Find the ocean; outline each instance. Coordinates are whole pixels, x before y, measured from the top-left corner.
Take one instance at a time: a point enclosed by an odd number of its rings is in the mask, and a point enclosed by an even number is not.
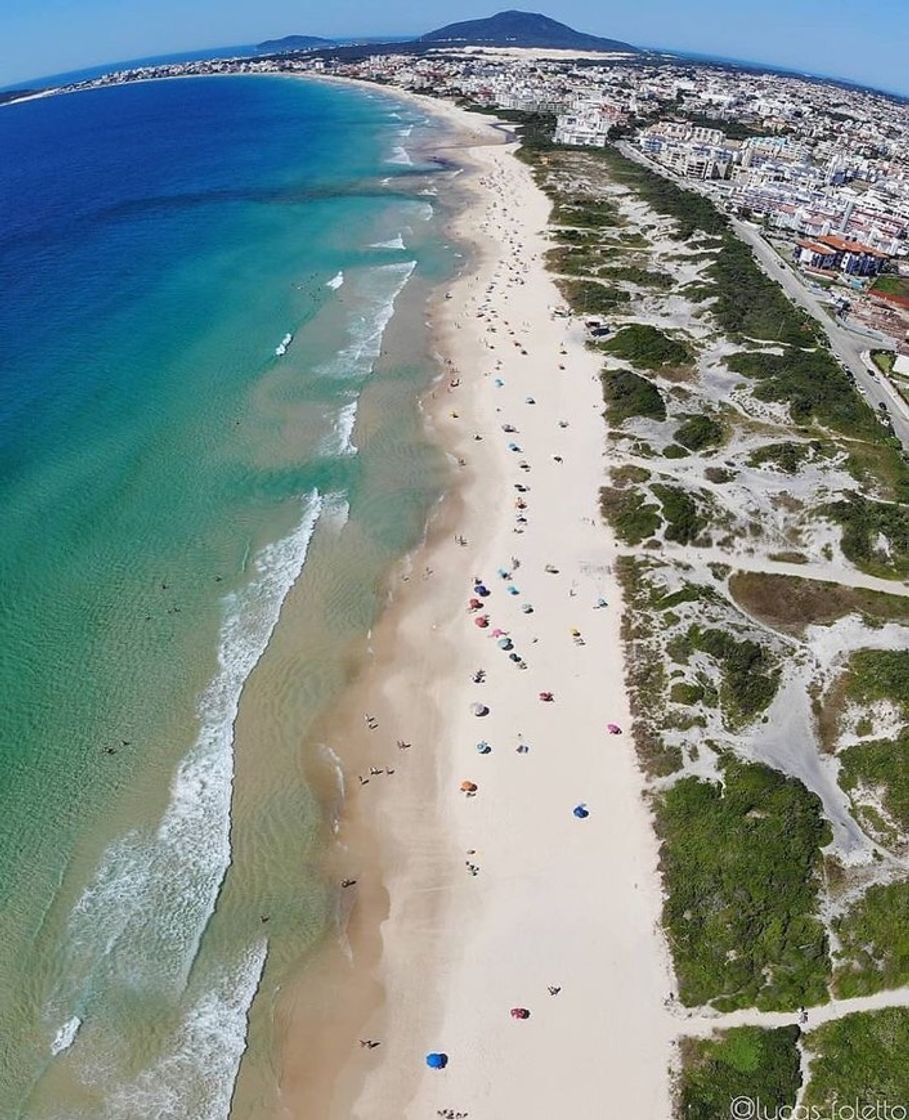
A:
[[[318,858],[330,836],[336,762],[311,731],[341,695],[383,602],[389,568],[416,543],[445,484],[448,463],[425,438],[417,397],[438,373],[426,327],[426,300],[458,268],[459,254],[445,239],[451,169],[423,157],[439,125],[381,91],[275,77],[238,77],[135,84],[0,108],[0,680],[0,1115],[31,1120],[218,1120],[255,1114],[274,1089],[269,1064],[272,1001],[284,978],[333,927],[335,895],[323,881]]]

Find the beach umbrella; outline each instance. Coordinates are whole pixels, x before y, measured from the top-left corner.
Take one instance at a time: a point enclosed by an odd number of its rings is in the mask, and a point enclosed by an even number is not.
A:
[[[510,638],[506,637],[499,639],[498,644],[499,649],[508,650],[512,648],[513,644]]]
[[[488,597],[491,591],[482,584],[477,584],[474,588],[474,593],[482,597]]]
[[[520,452],[521,450],[520,446],[513,442],[508,443],[508,449],[513,452]]]
[[[526,614],[533,613],[533,608],[531,604],[526,603],[521,606],[522,612]]]
[[[512,1018],[520,1020],[525,1020],[530,1018],[530,1011],[525,1008],[516,1007],[510,1010],[510,1014]]]
[[[571,635],[578,638],[581,634],[580,630],[574,627],[570,631]]]
[[[474,610],[478,609],[482,607],[482,603],[480,599],[474,597],[469,600],[469,609]]]
[[[513,652],[508,655],[510,660],[516,663],[520,663],[521,659],[520,655],[515,652]]]
[[[544,691],[539,693],[539,699],[544,702],[554,702],[554,694],[548,691]]]
[[[477,791],[478,786],[474,783],[465,779],[460,785],[460,791],[471,793]]]
[[[573,808],[573,815],[579,819],[585,819],[589,816],[589,812],[584,803],[580,803]]]
[[[498,638],[503,636],[507,636],[507,632],[499,628],[497,628],[492,631],[492,636]]]
[[[480,717],[487,715],[489,711],[488,707],[481,703],[477,702],[472,704],[470,709],[473,715]]]
[[[505,384],[503,380],[501,378],[497,378],[493,381],[496,387],[501,387]]]
[[[448,1063],[448,1057],[445,1053],[432,1052],[426,1055],[426,1063],[429,1068],[436,1069],[444,1069]]]
[[[618,735],[622,734],[622,730],[620,726],[614,723],[608,723],[607,728],[608,732],[612,735]]]
[[[492,749],[488,742],[484,741],[479,741],[476,748],[478,752],[485,755],[486,754],[491,753]]]
[[[504,568],[500,568],[498,571],[498,575],[503,579],[508,579],[511,577],[511,573]]]
[[[513,585],[510,585],[507,590],[510,595],[516,596],[519,594],[519,590]]]
[[[482,615],[475,618],[474,621],[476,626],[481,628],[485,628],[489,626],[489,620],[488,616]]]
[[[534,398],[531,396],[529,396],[525,398],[525,403],[529,404],[531,405],[536,403]]]

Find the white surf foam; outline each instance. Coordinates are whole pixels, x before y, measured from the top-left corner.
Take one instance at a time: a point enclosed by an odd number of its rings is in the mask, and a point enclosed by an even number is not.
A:
[[[368,284],[358,293],[356,321],[352,325],[353,340],[332,359],[317,370],[320,374],[337,377],[363,377],[368,375],[381,351],[382,338],[394,311],[395,302],[412,274],[416,264],[414,260],[375,267],[370,271]]]
[[[395,238],[385,241],[374,243],[369,247],[379,249],[402,250],[406,248],[403,238],[403,234],[398,234]]]
[[[388,158],[387,162],[392,164],[408,166],[412,166],[412,160],[404,147],[398,144],[394,150],[393,154]]]
[[[335,436],[337,447],[335,454],[342,455],[355,455],[358,449],[352,441],[352,435],[356,421],[359,398],[355,398],[342,408],[336,421]]]
[[[275,349],[275,356],[280,357],[285,354],[293,341],[293,334],[290,332],[286,333],[281,342]]]
[[[315,490],[303,499],[301,520],[292,534],[262,549],[253,561],[253,576],[246,588],[224,597],[217,672],[198,700],[198,737],[176,770],[164,815],[154,832],[134,831],[106,850],[94,878],[73,909],[67,928],[65,986],[51,1000],[52,1019],[60,1019],[60,1009],[83,1005],[87,992],[103,1002],[105,990],[148,989],[152,994],[183,991],[231,858],[230,835],[234,725],[244,684],[265,650],[279,618],[284,599],[301,572],[322,507],[322,498]]]
[[[263,941],[252,947],[234,967],[221,970],[190,1008],[174,1038],[172,1050],[140,1073],[138,1077],[106,1094],[105,1116],[112,1120],[135,1120],[138,1116],[152,1120],[227,1120],[240,1063],[247,1044],[249,1010],[259,986],[267,954],[267,943]]]
[[[344,272],[339,270],[337,274],[332,279],[327,282],[326,286],[331,289],[336,290],[341,287],[344,282]]]
[[[66,1051],[73,1043],[82,1024],[82,1020],[79,1016],[74,1016],[59,1028],[51,1044],[50,1049],[51,1054],[55,1056]]]

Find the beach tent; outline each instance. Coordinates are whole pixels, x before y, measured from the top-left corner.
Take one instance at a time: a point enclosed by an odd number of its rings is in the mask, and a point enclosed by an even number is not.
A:
[[[444,1069],[448,1063],[448,1057],[445,1053],[432,1052],[426,1055],[426,1063],[429,1068],[436,1069]]]
[[[579,819],[584,819],[589,816],[589,812],[584,803],[580,803],[573,808],[573,815]]]

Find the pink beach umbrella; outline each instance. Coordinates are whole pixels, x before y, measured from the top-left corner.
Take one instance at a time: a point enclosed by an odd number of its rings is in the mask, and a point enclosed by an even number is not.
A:
[[[607,729],[610,735],[618,735],[622,734],[622,730],[620,726],[614,723],[607,723]]]

